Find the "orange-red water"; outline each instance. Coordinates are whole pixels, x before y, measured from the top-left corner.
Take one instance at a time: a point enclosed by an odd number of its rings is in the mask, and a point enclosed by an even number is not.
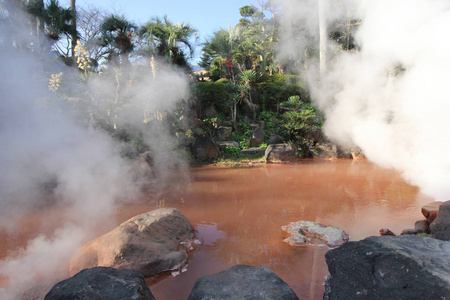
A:
[[[151,291],[158,300],[187,299],[196,280],[202,276],[215,273],[236,264],[247,264],[269,268],[289,284],[301,299],[322,299],[324,279],[328,272],[324,257],[327,247],[292,247],[282,241],[288,236],[280,228],[292,221],[308,220],[338,227],[346,231],[353,240],[359,240],[371,235],[378,235],[379,229],[388,228],[397,233],[406,228],[411,228],[416,220],[422,218],[419,207],[433,200],[421,194],[417,188],[409,185],[395,171],[383,169],[365,161],[340,160],[336,161],[310,161],[295,164],[281,165],[264,165],[253,168],[228,168],[209,166],[194,168],[190,172],[191,183],[166,192],[156,200],[151,194],[147,204],[131,205],[120,208],[117,221],[121,222],[133,216],[162,206],[178,208],[189,219],[196,229],[202,244],[191,256],[186,271],[175,277],[169,276],[157,282],[148,281]],[[8,251],[24,244],[26,239],[36,235],[29,222],[39,223],[39,220],[27,220],[23,225],[20,235],[12,236],[0,231],[0,258],[4,257]],[[58,219],[57,214],[47,214],[44,219],[53,218]]]

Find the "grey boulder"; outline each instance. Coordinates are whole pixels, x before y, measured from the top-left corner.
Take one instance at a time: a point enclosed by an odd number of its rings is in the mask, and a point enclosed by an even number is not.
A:
[[[325,300],[340,299],[427,299],[450,299],[450,242],[441,241],[436,239],[412,235],[392,236],[371,237],[355,242],[348,242],[338,248],[328,251],[325,256],[330,274],[325,285],[326,289],[324,296]]]
[[[68,279],[62,281],[53,286],[53,287],[45,297],[44,300],[67,300],[71,299],[86,300],[155,300],[142,275],[135,270],[118,270],[113,268],[103,267],[98,267],[90,269],[85,269]]]
[[[231,299],[236,300],[242,299],[251,300],[267,300],[271,299],[276,300],[297,300],[298,298],[291,288],[271,270],[264,268],[245,265],[236,265],[226,270],[212,275],[202,277],[197,280],[189,296],[188,300],[227,300]]]

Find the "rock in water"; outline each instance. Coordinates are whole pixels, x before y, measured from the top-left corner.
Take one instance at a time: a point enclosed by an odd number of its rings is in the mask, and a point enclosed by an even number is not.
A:
[[[437,202],[433,202],[426,205],[421,208],[422,213],[428,221],[430,224],[435,220],[439,213],[439,208],[442,203],[443,202],[435,201]]]
[[[283,226],[282,229],[288,232],[292,236],[284,240],[286,242],[293,246],[320,245],[320,244],[325,245],[329,247],[337,247],[343,244],[348,241],[349,237],[344,231],[338,228],[331,226],[327,226],[316,222],[306,221],[300,221],[296,222],[292,222],[287,226]]]
[[[439,212],[436,218],[431,224],[430,226],[432,237],[438,239],[446,241],[450,241],[450,201],[446,201],[441,204],[439,208]]]
[[[175,269],[185,264],[188,258],[187,249],[181,246],[189,244],[193,236],[193,228],[186,217],[179,210],[172,208],[161,208],[132,218],[108,233],[86,244],[78,250],[72,258],[70,264],[70,272],[73,274],[83,269],[98,266],[103,266],[121,269],[136,269],[143,275],[147,277]]]
[[[369,237],[359,242],[348,242],[338,248],[328,251],[325,256],[330,274],[327,280],[324,299],[375,299],[450,299],[450,242],[443,241],[419,236],[409,235],[405,236],[393,236]]]
[[[44,300],[59,300],[78,299],[101,300],[153,300],[155,299],[147,285],[142,275],[135,270],[118,270],[113,268],[103,267],[98,267],[90,269],[86,269],[80,272],[71,278],[62,281],[53,286],[49,293],[45,296]]]
[[[212,275],[203,277],[197,280],[189,296],[188,300],[203,300],[207,299],[222,300],[236,299],[257,300],[274,300],[272,299],[295,300],[298,298],[291,288],[271,270],[264,268],[245,265],[236,265],[226,270]]]

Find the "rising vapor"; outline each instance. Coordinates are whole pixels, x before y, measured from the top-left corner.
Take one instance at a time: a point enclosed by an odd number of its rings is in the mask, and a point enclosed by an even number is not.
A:
[[[19,299],[22,293],[36,284],[44,286],[67,276],[69,259],[78,247],[106,228],[110,228],[117,222],[113,217],[119,204],[139,198],[140,187],[129,176],[131,161],[122,155],[123,145],[112,138],[110,133],[81,125],[66,103],[61,102],[49,91],[48,79],[52,73],[62,72],[67,79],[74,78],[73,87],[78,85],[72,70],[59,63],[54,57],[37,57],[29,51],[7,45],[10,32],[0,27],[0,82],[0,141],[0,229],[13,236],[17,225],[15,220],[30,217],[39,210],[49,208],[57,209],[64,222],[56,231],[39,235],[28,242],[25,248],[19,249],[0,261],[0,279],[9,278],[7,286],[0,286],[0,299]],[[148,111],[172,109],[179,100],[189,97],[188,77],[160,64],[157,73],[147,72],[137,75],[130,88],[125,90],[129,108],[118,113],[117,121],[142,130],[144,142],[150,145],[155,161],[179,161],[172,150],[163,147],[171,144],[167,129],[162,128],[157,135],[152,134],[151,128],[143,128],[143,115],[141,107],[145,104]],[[93,80],[86,83],[92,96],[97,92],[115,91],[116,87],[105,81]],[[22,39],[30,38],[27,30],[19,37],[15,31],[14,45],[20,45]],[[20,24],[28,24],[24,16],[23,22],[14,20]],[[99,109],[107,109],[99,104]]]
[[[303,63],[296,67],[310,80],[314,101],[327,114],[324,130],[329,139],[348,147],[359,146],[369,160],[386,167],[392,167],[400,171],[411,184],[419,186],[422,192],[439,200],[448,200],[450,193],[450,159],[446,152],[450,144],[450,135],[446,133],[447,117],[450,112],[450,90],[447,85],[450,80],[450,41],[446,36],[450,27],[450,2],[443,0],[398,0],[328,1],[328,24],[340,18],[342,23],[351,18],[362,20],[356,33],[355,42],[359,49],[355,51],[343,51],[331,42],[328,51],[328,71],[319,78],[313,74],[319,69],[309,61],[307,69],[301,56],[307,48],[318,41],[318,18],[317,1],[286,1],[280,1],[289,12],[283,15],[284,27],[291,30],[282,37],[281,53],[285,59],[290,48],[301,55],[296,58]],[[295,36],[295,25],[304,27],[313,26],[308,32],[311,36],[307,39]]]

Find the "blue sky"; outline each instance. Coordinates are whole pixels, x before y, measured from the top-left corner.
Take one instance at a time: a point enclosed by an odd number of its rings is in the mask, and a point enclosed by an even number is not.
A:
[[[246,5],[253,5],[257,6],[257,0],[236,0],[216,1],[194,0],[187,1],[177,0],[173,1],[155,0],[130,0],[126,1],[112,0],[76,0],[77,7],[85,7],[92,6],[104,9],[113,13],[124,15],[129,19],[140,25],[148,21],[154,17],[162,17],[166,14],[170,20],[175,23],[186,21],[198,30],[199,37],[198,44],[202,43],[206,38],[212,36],[213,32],[223,28],[236,25],[241,17],[239,13],[239,8]],[[196,46],[196,60],[201,56],[201,46]],[[60,0],[60,3],[65,6],[69,6],[69,0]]]

